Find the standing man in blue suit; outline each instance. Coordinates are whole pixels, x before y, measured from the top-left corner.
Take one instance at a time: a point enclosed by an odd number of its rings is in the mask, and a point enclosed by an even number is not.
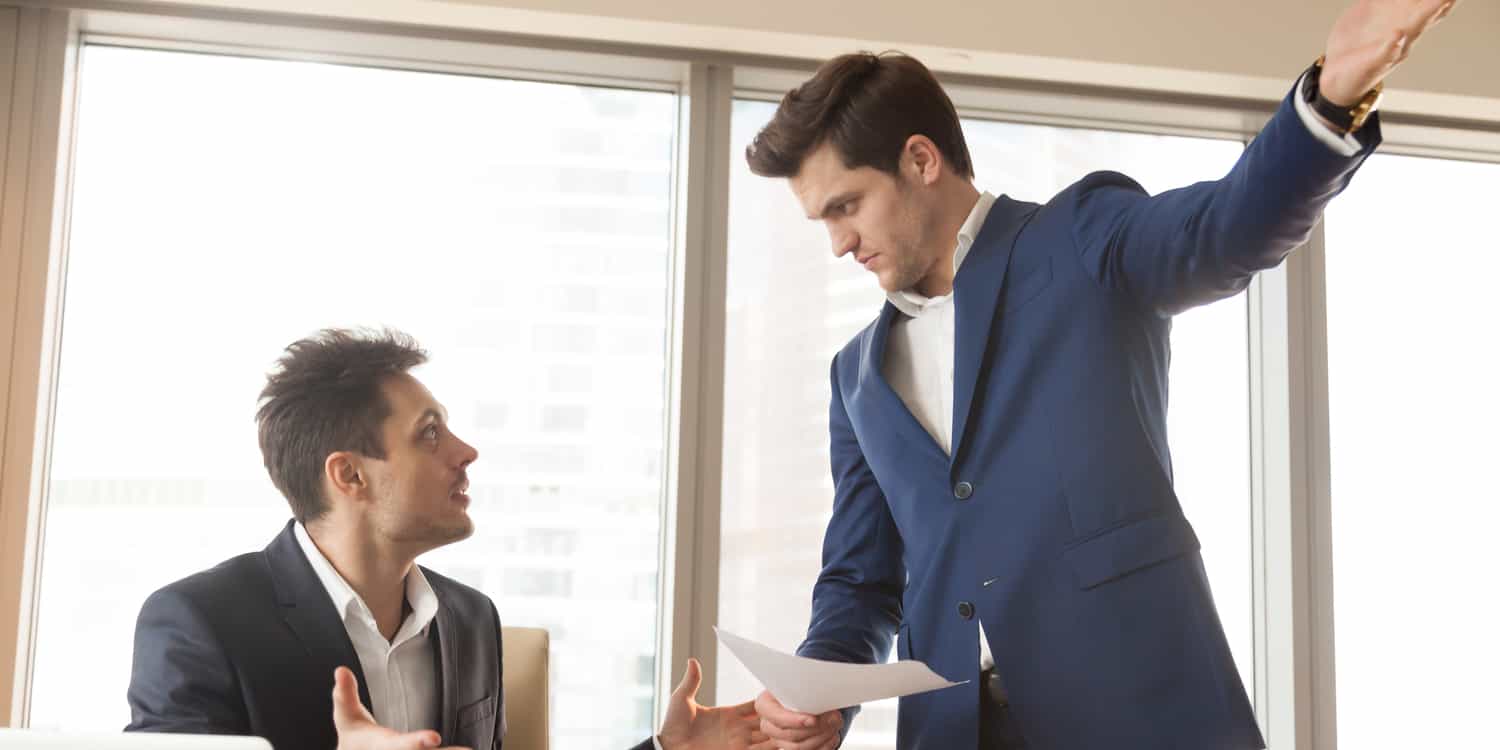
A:
[[[1151,197],[1120,173],[1090,174],[1042,206],[979,193],[954,106],[924,66],[907,56],[858,54],[832,59],[786,98],[746,151],[752,172],[787,179],[809,218],[826,224],[836,257],[850,256],[874,274],[889,298],[876,319],[834,356],[829,427],[835,496],[803,656],[846,662],[884,662],[894,635],[900,659],[921,659],[945,676],[971,685],[903,698],[898,721],[898,748],[1233,750],[1265,746],[1215,611],[1196,538],[1174,494],[1166,431],[1168,344],[1173,314],[1243,291],[1257,271],[1273,267],[1301,243],[1381,138],[1373,110],[1381,82],[1407,55],[1418,37],[1453,7],[1448,0],[1361,0],[1337,19],[1324,56],[1306,72],[1227,177]],[[827,750],[838,746],[855,709],[812,716],[789,711],[767,692],[755,702],[764,729],[783,750]]]

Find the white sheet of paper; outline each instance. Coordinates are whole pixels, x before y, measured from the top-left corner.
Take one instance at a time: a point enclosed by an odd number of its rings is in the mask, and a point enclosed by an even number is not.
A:
[[[948,681],[936,674],[923,662],[912,660],[883,664],[852,664],[811,659],[781,652],[715,627],[718,638],[782,705],[793,710],[815,714],[887,698],[903,696],[965,684]]]

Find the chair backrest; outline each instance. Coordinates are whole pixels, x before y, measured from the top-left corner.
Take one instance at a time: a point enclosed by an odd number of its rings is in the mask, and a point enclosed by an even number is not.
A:
[[[548,674],[550,639],[547,631],[539,628],[502,627],[502,664],[505,717],[507,728],[504,744],[507,750],[549,750]]]

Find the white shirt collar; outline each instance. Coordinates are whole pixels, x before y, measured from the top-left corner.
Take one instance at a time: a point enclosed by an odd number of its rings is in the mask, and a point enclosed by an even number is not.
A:
[[[378,634],[375,618],[365,603],[316,546],[300,521],[294,524],[294,534],[313,570],[329,595],[340,617],[347,623],[352,619],[361,621]],[[412,610],[390,643],[393,647],[415,635],[425,635],[438,610],[438,600],[420,567],[414,564],[405,579],[405,596]]]
[[[953,262],[955,276],[981,230],[996,199],[990,192],[982,192],[958,232]],[[951,294],[930,298],[924,296],[911,289],[906,289],[887,293],[888,300],[908,317],[916,317],[929,307],[941,305],[951,298]]]

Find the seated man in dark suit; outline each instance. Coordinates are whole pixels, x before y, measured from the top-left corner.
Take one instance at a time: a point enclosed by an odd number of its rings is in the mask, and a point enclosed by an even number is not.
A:
[[[418,555],[472,535],[466,470],[478,453],[448,429],[445,410],[409,371],[426,361],[426,354],[403,334],[328,330],[289,345],[263,390],[257,418],[260,446],[270,478],[291,505],[293,519],[263,551],[245,554],[163,588],[148,597],[138,618],[128,699],[133,717],[127,731],[240,734],[266,737],[277,750],[432,747],[440,742],[482,750],[502,748],[504,733],[500,620],[491,600],[481,592],[414,564]],[[667,750],[750,747],[765,740],[748,705],[708,709],[692,703],[695,684],[676,691],[658,742]],[[338,736],[331,692],[337,669],[346,696],[357,694],[359,708],[343,706],[351,736]]]

